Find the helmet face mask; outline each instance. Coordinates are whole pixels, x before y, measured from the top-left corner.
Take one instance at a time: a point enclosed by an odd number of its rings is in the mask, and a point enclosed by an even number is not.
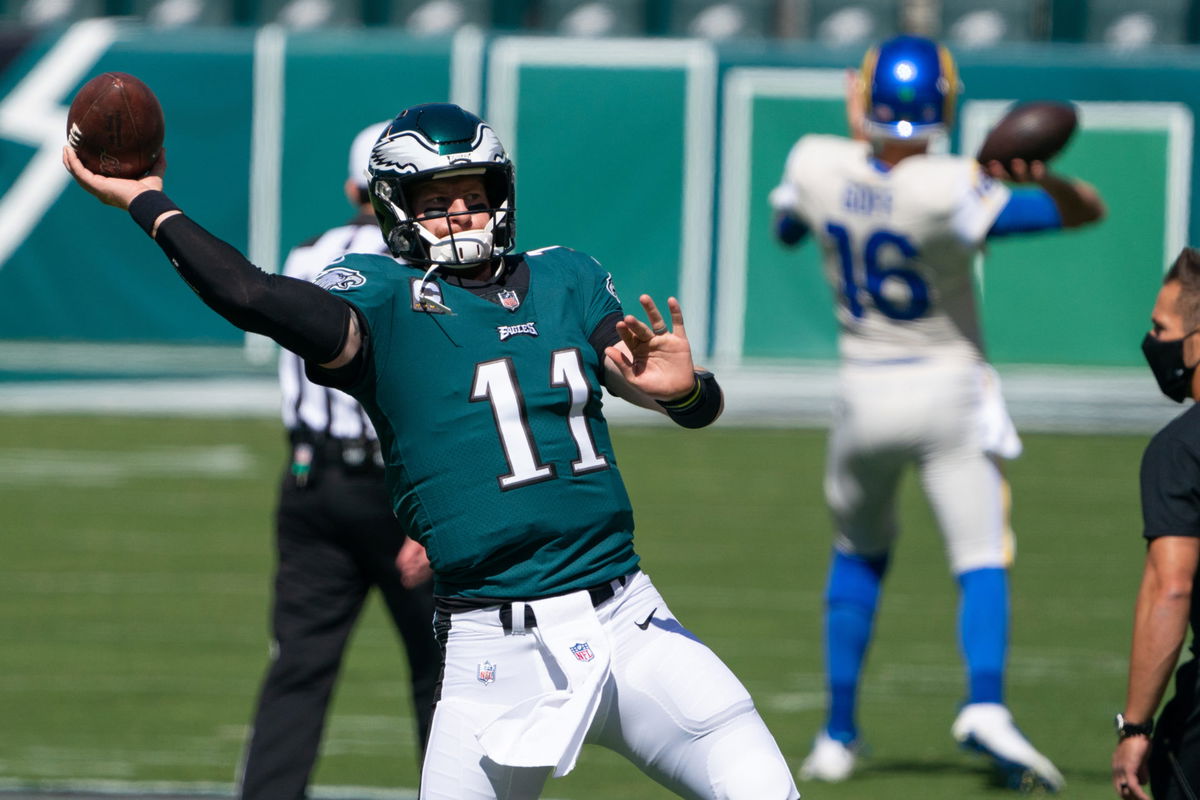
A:
[[[864,58],[861,71],[864,115],[863,128],[869,138],[915,141],[920,142],[948,132],[954,121],[955,104],[960,87],[954,58],[945,47],[925,38],[905,35],[892,38],[869,50]]]
[[[405,109],[383,132],[372,150],[368,169],[370,198],[392,256],[416,264],[471,269],[509,252],[515,244],[513,167],[493,130],[478,117],[453,104],[428,104]],[[483,181],[488,207],[467,209],[469,214],[487,213],[490,219],[483,229],[453,232],[443,237],[435,236],[415,218],[413,203],[417,191],[431,180],[478,176]],[[432,216],[457,216],[453,213]]]

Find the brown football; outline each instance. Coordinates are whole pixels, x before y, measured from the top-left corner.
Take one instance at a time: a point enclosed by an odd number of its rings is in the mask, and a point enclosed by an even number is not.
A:
[[[106,72],[89,80],[74,97],[67,116],[67,139],[85,166],[95,173],[120,178],[140,178],[150,171],[159,157],[164,137],[165,123],[160,103],[148,86],[136,77],[122,72]]]
[[[978,153],[977,159],[982,165],[995,160],[1007,165],[1014,159],[1022,159],[1026,161],[1048,161],[1058,154],[1067,143],[1076,129],[1078,119],[1075,107],[1068,103],[1048,101],[1037,101],[1020,104],[1011,109],[990,131]]]

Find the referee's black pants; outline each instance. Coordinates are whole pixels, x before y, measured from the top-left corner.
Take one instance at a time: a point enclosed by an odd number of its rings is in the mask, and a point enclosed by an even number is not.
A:
[[[1149,766],[1151,790],[1155,800],[1196,800],[1200,795],[1200,707],[1197,702],[1200,697],[1200,689],[1197,685],[1200,667],[1194,656],[1176,671],[1176,693],[1164,708],[1155,728]]]
[[[243,800],[299,800],[304,797],[317,754],[331,695],[349,636],[372,586],[378,586],[405,646],[410,669],[412,700],[422,758],[432,717],[433,694],[442,658],[432,630],[432,582],[411,591],[403,588],[394,560],[405,537],[392,513],[380,472],[351,474],[339,465],[326,464],[307,487],[299,488],[291,474],[285,474],[277,515],[278,564],[274,584],[272,623],[274,641],[271,660],[261,691],[241,770],[239,797]]]

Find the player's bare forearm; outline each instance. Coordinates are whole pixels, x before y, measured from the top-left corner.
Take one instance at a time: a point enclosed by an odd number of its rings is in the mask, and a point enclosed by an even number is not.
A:
[[[605,370],[605,386],[613,396],[620,398],[633,405],[666,414],[665,410],[652,398],[630,384],[624,377],[615,359],[606,353],[604,366]],[[623,345],[614,346],[619,350],[623,349]]]
[[[1107,209],[1098,191],[1090,184],[1080,180],[1064,178],[1048,172],[1036,182],[1052,197],[1059,211],[1063,226],[1067,228],[1077,227],[1101,221],[1106,215]]]
[[[1106,216],[1107,209],[1097,189],[1087,182],[1077,179],[1064,177],[1051,172],[1045,162],[1014,159],[1007,166],[997,161],[989,161],[984,168],[990,176],[999,180],[1018,183],[1035,183],[1049,195],[1057,207],[1063,227],[1073,228],[1100,221]]]

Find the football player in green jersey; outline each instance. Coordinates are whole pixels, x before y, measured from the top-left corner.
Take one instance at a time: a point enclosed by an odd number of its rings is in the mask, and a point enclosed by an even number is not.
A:
[[[406,109],[385,129],[372,151],[368,189],[392,256],[348,255],[328,267],[312,284],[264,273],[182,213],[161,191],[164,165],[137,182],[89,173],[67,147],[64,163],[82,186],[107,204],[125,208],[162,249],[201,299],[240,328],[268,335],[306,360],[310,378],[348,391],[365,406],[380,437],[394,512],[424,549],[435,573],[436,631],[443,648],[443,677],[422,776],[421,798],[444,800],[535,799],[549,776],[569,773],[585,740],[620,752],[658,782],[684,797],[718,800],[786,800],[799,797],[788,768],[746,691],[719,658],[681,625],[645,573],[632,546],[633,518],[602,411],[602,389],[689,427],[707,426],[722,412],[722,393],[711,373],[694,368],[679,303],[669,299],[670,326],[649,296],[640,297],[649,325],[623,312],[610,275],[588,256],[559,246],[516,253],[513,169],[496,135],[485,122],[453,104],[429,104]]]

